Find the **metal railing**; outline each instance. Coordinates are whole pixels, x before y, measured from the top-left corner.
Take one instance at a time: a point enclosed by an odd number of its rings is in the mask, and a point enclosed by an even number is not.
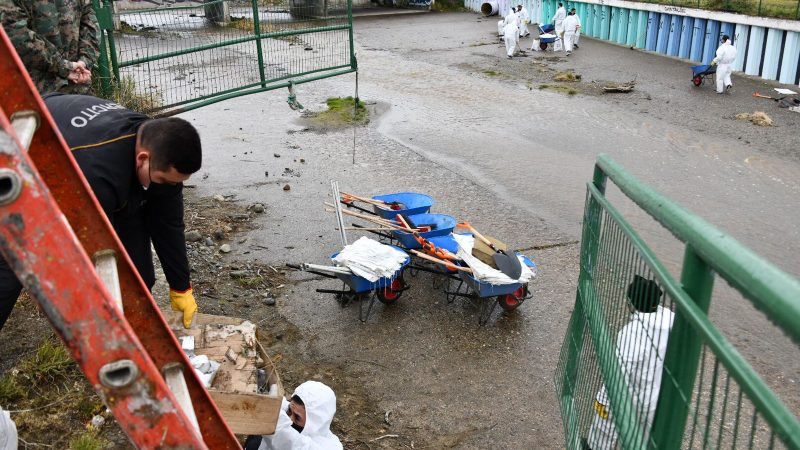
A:
[[[635,0],[640,2],[649,3],[665,4],[675,6],[737,13],[754,16],[759,16],[789,19],[800,19],[800,0]]]
[[[800,281],[784,273],[708,223],[686,211],[627,173],[607,156],[598,157],[593,182],[588,184],[583,230],[579,284],[575,306],[561,351],[555,377],[568,449],[643,448],[673,449],[684,448],[777,448],[800,449],[800,423],[798,419],[708,316],[716,275],[725,281],[777,327],[772,331],[785,333],[792,351],[800,347]],[[604,194],[609,179],[631,200],[686,245],[679,280],[675,279],[646,243]]]
[[[354,52],[351,0],[211,0],[203,2],[165,3],[156,8],[137,9],[143,2],[134,3],[94,0],[102,35],[101,40],[100,76],[103,94],[110,98],[122,98],[141,111],[158,115],[170,115],[226,99],[313,81],[356,71],[357,64]]]

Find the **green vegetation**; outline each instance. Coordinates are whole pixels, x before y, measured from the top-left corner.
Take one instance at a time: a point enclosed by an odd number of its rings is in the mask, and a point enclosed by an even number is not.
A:
[[[554,81],[563,82],[574,82],[579,81],[583,78],[580,74],[576,74],[572,72],[566,71],[568,72],[559,72],[554,75],[553,78]]]
[[[310,120],[321,126],[330,128],[333,127],[357,124],[362,125],[369,123],[369,113],[363,101],[359,101],[357,107],[353,98],[349,96],[344,98],[338,97],[332,98],[328,98],[326,102],[328,109],[310,117]]]
[[[74,362],[64,346],[51,340],[45,340],[33,357],[24,361],[22,365],[22,370],[30,377],[36,380],[53,379],[57,377],[65,375],[70,368],[74,366]]]
[[[127,108],[138,112],[149,113],[161,106],[161,101],[157,94],[145,94],[137,91],[136,84],[132,76],[128,75],[124,75],[119,83],[110,80],[111,90],[110,95],[106,95],[103,89],[102,82],[102,74],[98,71],[94,71],[92,77],[92,89],[93,95],[103,98],[107,98]]]
[[[463,1],[455,0],[434,0],[431,10],[441,12],[457,12],[468,11],[468,9],[464,7]]]
[[[492,77],[499,76],[500,74],[500,73],[493,70],[484,70],[483,73],[487,75]]]
[[[800,19],[800,0],[643,0],[646,2],[653,3],[666,4],[674,6],[731,12],[757,16],[761,16],[792,19]]]
[[[0,378],[0,405],[8,405],[23,397],[25,393],[22,387],[17,382],[14,376],[10,375],[5,375]]]
[[[70,450],[100,450],[104,448],[106,444],[105,440],[100,438],[95,431],[90,430],[83,433],[82,434],[71,439],[69,445]]]
[[[538,87],[539,90],[548,90],[554,92],[570,95],[570,96],[578,94],[579,92],[578,90],[572,87],[568,86],[555,84],[556,85],[544,84],[540,84]]]

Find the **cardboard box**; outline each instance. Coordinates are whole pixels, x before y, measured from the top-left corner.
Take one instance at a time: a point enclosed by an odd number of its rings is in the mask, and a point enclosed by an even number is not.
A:
[[[493,256],[497,252],[487,245],[480,239],[476,237],[472,253],[472,255],[493,268],[498,269],[494,261]],[[503,251],[507,251],[508,247],[505,243],[489,236],[483,236],[493,243],[495,247]]]

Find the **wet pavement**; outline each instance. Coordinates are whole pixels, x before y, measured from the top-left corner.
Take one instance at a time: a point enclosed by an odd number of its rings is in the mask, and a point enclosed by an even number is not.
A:
[[[298,327],[310,352],[323,363],[341,365],[384,411],[393,411],[385,433],[400,435],[429,448],[563,448],[563,435],[553,385],[554,368],[575,295],[579,234],[585,191],[597,154],[606,153],[653,187],[709,220],[796,277],[800,272],[800,212],[796,209],[800,183],[800,162],[796,141],[800,115],[776,108],[772,102],[751,97],[752,90],[770,91],[772,84],[735,76],[734,96],[715,95],[711,86],[693,87],[687,63],[583,38],[580,49],[568,59],[540,53],[508,61],[493,33],[495,21],[471,13],[433,14],[356,20],[360,98],[374,104],[370,126],[313,133],[285,103],[287,92],[277,91],[234,99],[182,115],[200,129],[206,151],[202,175],[192,179],[197,195],[234,194],[243,202],[263,202],[268,208],[245,243],[233,245],[232,257],[258,258],[269,264],[312,262],[323,264],[340,246],[333,216],[324,212],[323,201],[330,201],[330,179],[337,179],[343,191],[366,194],[400,191],[424,191],[438,200],[433,211],[451,213],[523,250],[558,243],[549,249],[525,251],[540,265],[539,275],[532,285],[533,297],[512,314],[496,314],[486,327],[479,327],[475,308],[459,300],[449,306],[426,273],[406,280],[414,286],[391,308],[378,304],[366,325],[359,322],[357,305],[341,308],[331,296],[315,293],[316,288],[338,288],[337,283],[297,274],[299,283],[277,301],[281,314]],[[795,411],[800,410],[796,384],[800,376],[798,348],[769,331],[768,325],[724,291],[711,311],[748,356],[759,355],[757,367]],[[669,234],[612,190],[610,194],[675,273],[683,250]],[[308,108],[321,110],[326,97],[354,95],[353,75],[300,86],[297,99]],[[581,73],[584,92],[572,96],[538,89],[551,69]],[[634,93],[603,96],[592,93],[591,82],[637,80]],[[732,118],[737,112],[768,111],[778,126],[763,129]],[[392,439],[381,439],[370,446],[406,448]]]

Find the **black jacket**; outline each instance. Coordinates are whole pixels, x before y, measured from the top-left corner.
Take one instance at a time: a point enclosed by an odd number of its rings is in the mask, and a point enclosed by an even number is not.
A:
[[[190,287],[190,278],[184,231],[182,185],[151,184],[147,191],[142,187],[136,175],[135,160],[135,146],[137,130],[148,117],[124,108],[108,100],[82,95],[47,94],[44,98],[47,107],[105,213],[116,230],[123,223],[143,223],[144,232],[151,238],[171,289],[182,291]]]

